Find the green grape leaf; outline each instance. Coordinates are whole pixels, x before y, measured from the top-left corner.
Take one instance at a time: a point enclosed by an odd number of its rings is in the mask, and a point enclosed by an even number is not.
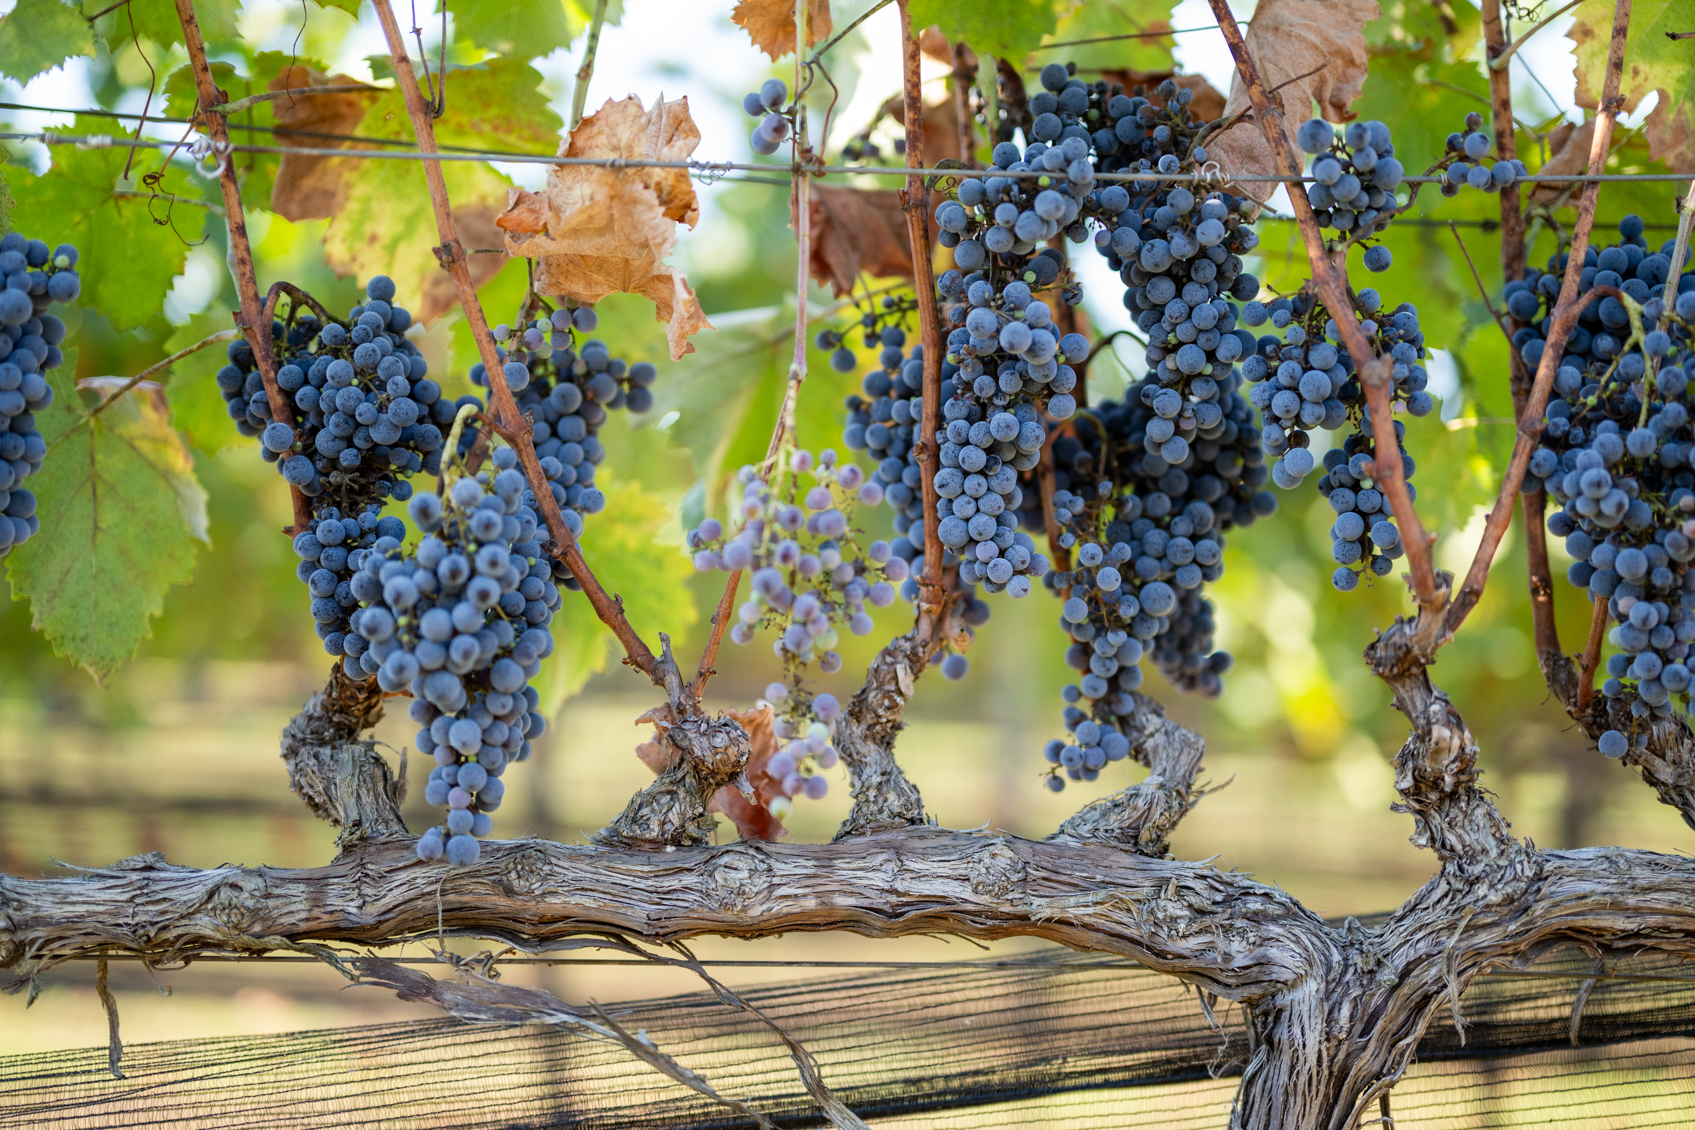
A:
[[[116,54],[119,47],[137,37],[150,41],[159,47],[168,48],[184,43],[181,24],[174,0],[130,0],[127,4],[113,9],[94,21],[94,30],[105,42],[109,50]],[[237,15],[241,0],[197,0],[194,8],[203,40],[213,48],[238,38]],[[88,16],[109,6],[103,0],[84,0],[84,11]]]
[[[190,580],[198,541],[209,544],[206,494],[194,476],[192,459],[170,423],[158,390],[138,386],[91,419],[86,413],[106,390],[79,391],[74,383],[75,359],[69,354],[52,376],[54,403],[36,416],[48,449],[41,472],[28,480],[41,522],[39,533],[11,552],[6,566],[15,599],[30,600],[33,628],[43,633],[57,652],[101,679],[129,658],[150,631],[149,621],[160,613],[167,588]]]
[[[433,251],[439,240],[421,163],[366,160],[340,162],[344,194],[325,237],[326,260],[339,272],[362,279],[381,272],[396,278],[409,293],[425,293],[414,314],[427,320],[452,303],[452,291],[436,281],[442,274]],[[446,86],[451,111],[437,126],[438,143],[489,150],[552,151],[562,124],[539,89],[541,75],[524,61],[492,58],[485,64],[452,72]],[[443,174],[463,242],[469,247],[500,247],[500,233],[492,221],[505,206],[509,180],[484,163],[443,162]],[[399,91],[384,92],[370,107],[356,133],[373,138],[412,138],[412,128]],[[491,276],[502,263],[500,255],[472,256],[473,275]]]
[[[199,107],[198,90],[192,64],[185,64],[168,75],[161,89],[165,99],[164,110],[166,116],[186,119],[194,117]],[[237,77],[235,67],[229,63],[213,61],[209,66],[215,85],[237,99],[243,95],[234,93],[243,81]]]
[[[1054,0],[1023,0],[1011,3],[985,3],[981,0],[911,0],[911,25],[917,30],[937,24],[950,41],[963,40],[976,52],[1019,62],[1041,44],[1043,37],[1056,31],[1056,17]]]
[[[1132,6],[1124,0],[1094,0],[1076,8],[1058,20],[1052,37],[1059,41],[1070,42],[1138,32],[1158,32],[1170,29],[1174,0]],[[1144,72],[1165,72],[1173,70],[1172,49],[1175,41],[1167,35],[1140,39],[1119,39],[1111,42],[1087,43],[1061,50],[1043,51],[1038,57],[1039,62],[1074,61],[1080,70],[1087,71],[1127,69]]]
[[[227,345],[216,342],[182,360],[157,378],[164,384],[173,425],[182,432],[193,448],[207,455],[215,455],[222,451],[248,442],[237,430],[215,381],[216,372],[228,362]],[[167,356],[231,327],[229,314],[221,312],[195,315],[165,340],[163,350]]]
[[[323,7],[340,9],[357,18],[361,5],[361,0],[317,0]]]
[[[680,547],[655,544],[656,534],[674,520],[663,500],[632,481],[606,485],[596,477],[609,499],[604,511],[588,517],[581,545],[587,562],[607,591],[620,597],[630,623],[657,653],[659,630],[670,632],[674,647],[681,648],[698,615],[693,600],[678,599],[694,569]],[[561,592],[565,602],[550,625],[557,645],[535,684],[541,697],[540,712],[549,717],[593,675],[605,670],[617,642],[581,593]]]
[[[1695,0],[1651,0],[1632,8],[1620,88],[1627,110],[1634,110],[1650,92],[1659,91],[1659,101],[1645,123],[1644,134],[1649,139],[1651,156],[1678,171],[1695,170],[1695,50],[1689,40],[1673,40],[1667,34],[1695,31]],[[1594,109],[1603,88],[1615,5],[1598,0],[1588,0],[1579,6],[1567,36],[1576,46],[1577,104]]]
[[[148,195],[120,195],[120,181],[129,150],[117,148],[88,150],[56,145],[51,152],[53,164],[45,176],[18,175],[12,185],[13,196],[34,230],[29,233],[52,244],[63,241],[79,247],[83,305],[93,306],[121,331],[156,320],[175,276],[181,274],[190,242],[198,237],[206,215],[204,209],[162,199],[151,202]],[[199,192],[182,169],[171,166],[159,186],[160,192],[198,199]],[[64,133],[103,133],[102,127],[79,120]],[[149,170],[156,157],[136,156],[135,176]]]
[[[451,7],[457,32],[485,50],[501,53],[522,52],[525,57],[541,56],[570,43],[582,24],[573,7],[558,0],[456,0]]]
[[[14,229],[12,220],[15,203],[10,186],[10,180],[0,171],[0,235],[8,234]]]
[[[11,12],[0,19],[0,73],[22,85],[41,73],[59,66],[72,56],[93,56],[94,50],[93,37],[86,20],[74,7],[57,0],[20,0]]]

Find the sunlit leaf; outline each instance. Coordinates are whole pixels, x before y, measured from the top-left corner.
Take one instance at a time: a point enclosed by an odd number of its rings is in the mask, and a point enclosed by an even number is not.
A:
[[[681,648],[698,615],[692,601],[675,599],[693,572],[689,559],[678,547],[658,544],[654,537],[674,519],[662,500],[633,482],[618,482],[606,487],[607,509],[588,519],[582,542],[585,559],[608,592],[620,597],[630,623],[656,653],[659,649],[658,631],[668,631],[675,646]],[[583,594],[565,592],[563,605],[550,626],[557,644],[536,684],[543,714],[551,714],[592,676],[606,669],[617,644],[614,635],[601,623]]]
[[[1053,0],[1024,0],[1014,3],[986,3],[981,0],[913,0],[909,7],[914,31],[937,24],[950,41],[964,40],[975,52],[1022,61],[1025,55],[1039,46],[1043,38],[1055,30],[1057,17]]]
[[[542,56],[570,43],[582,26],[569,6],[558,0],[454,0],[451,9],[457,31],[485,50],[506,53],[518,52],[527,57]]]
[[[1658,91],[1660,100],[1647,119],[1645,132],[1651,144],[1653,157],[1680,171],[1695,169],[1695,50],[1688,39],[1671,39],[1670,35],[1695,30],[1695,0],[1657,0],[1632,7],[1620,89],[1627,110],[1634,110],[1650,92]],[[1602,0],[1586,0],[1578,9],[1567,36],[1576,44],[1577,102],[1594,109],[1602,92],[1615,6]]]
[[[216,372],[228,362],[227,345],[215,343],[178,362],[158,379],[163,383],[173,425],[183,433],[192,447],[208,455],[214,455],[225,449],[249,443],[238,431],[215,381]],[[229,314],[221,312],[194,316],[163,342],[164,351],[169,355],[205,339],[214,333],[230,327]]]
[[[206,495],[194,476],[192,460],[169,419],[156,389],[134,388],[92,419],[85,413],[101,396],[97,391],[79,392],[74,385],[75,358],[67,354],[66,363],[52,373],[55,402],[36,417],[48,449],[41,472],[27,481],[37,500],[40,532],[8,555],[7,570],[15,598],[30,600],[33,628],[45,634],[55,650],[100,679],[132,656],[160,611],[167,588],[190,579],[198,541],[208,543]]]
[[[11,179],[12,192],[31,230],[27,234],[51,243],[70,242],[79,247],[83,305],[92,305],[121,331],[157,319],[174,277],[182,271],[189,245],[200,239],[205,210],[166,199],[150,200],[147,192],[118,184],[130,151],[121,148],[95,149],[54,146],[50,171],[39,178],[20,172]],[[171,167],[160,186],[160,191],[196,198],[199,194],[184,171]],[[81,134],[103,132],[80,119],[65,132]],[[149,155],[136,158],[136,176],[158,159]]]
[[[94,55],[93,37],[87,22],[74,7],[57,0],[20,0],[11,12],[0,19],[0,73],[22,85],[39,74],[62,64],[70,57]]]
[[[138,37],[160,47],[170,47],[184,44],[182,27],[174,0],[132,0],[115,8],[102,0],[84,0],[83,11],[89,16],[106,9],[106,13],[94,21],[93,28],[113,53]],[[237,13],[240,7],[240,0],[195,0],[194,9],[203,41],[214,46],[238,38]]]

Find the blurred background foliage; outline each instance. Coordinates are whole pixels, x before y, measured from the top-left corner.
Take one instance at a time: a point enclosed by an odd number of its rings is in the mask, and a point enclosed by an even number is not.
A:
[[[616,295],[600,305],[600,336],[621,356],[660,363],[654,410],[604,428],[611,506],[589,525],[586,553],[650,642],[666,630],[686,662],[698,652],[721,578],[693,576],[680,549],[682,524],[723,510],[724,486],[739,465],[764,453],[792,349],[795,257],[784,178],[734,175],[699,186],[703,217],[677,250],[714,326],[681,363],[666,362],[663,331],[645,300]],[[290,508],[281,480],[235,432],[212,382],[219,351],[204,351],[161,378],[210,500],[211,547],[201,547],[192,582],[172,589],[135,662],[97,685],[32,632],[26,603],[0,607],[0,696],[13,703],[3,732],[9,802],[47,734],[113,735],[169,725],[160,696],[281,718],[327,669],[284,536]],[[1282,495],[1279,516],[1231,537],[1225,578],[1213,587],[1222,645],[1238,658],[1218,701],[1181,700],[1150,670],[1150,689],[1246,771],[1296,781],[1360,782],[1372,813],[1388,804],[1387,762],[1406,729],[1358,658],[1372,631],[1409,607],[1398,579],[1340,596],[1327,583],[1329,507],[1310,484]],[[1441,411],[1408,424],[1419,506],[1445,568],[1461,570],[1475,546],[1512,437],[1506,346],[1471,272],[1493,296],[1501,285],[1496,198],[1471,191],[1447,200],[1427,186],[1413,215],[1388,233],[1395,266],[1370,280],[1390,303],[1413,300],[1438,358],[1430,365]],[[928,740],[949,742],[925,792],[979,796],[989,807],[952,818],[1018,827],[1124,785],[1121,771],[1050,801],[1040,790],[1040,739],[1059,733],[1059,688],[1070,679],[1049,596],[995,600],[963,683],[924,679],[912,710]],[[1514,524],[1482,604],[1433,673],[1472,723],[1496,788],[1537,781],[1542,839],[1572,845],[1600,834],[1599,814],[1630,777],[1586,747],[1547,698],[1531,648],[1522,531]],[[214,184],[177,164],[168,171],[173,199],[154,199],[130,246],[85,247],[171,279],[163,301],[132,293],[107,312],[85,307],[70,319],[79,377],[131,374],[228,323],[234,297]],[[723,6],[635,0],[612,7],[589,98],[686,94],[703,138],[697,157],[748,161],[740,94],[793,69],[754,52]],[[403,305],[419,294],[433,236],[415,166],[368,161],[398,213],[292,222],[268,210],[275,157],[241,155],[261,287],[288,278],[339,311],[352,305],[363,278],[348,266],[394,262]],[[1358,114],[1389,123],[1409,172],[1431,163],[1470,110],[1488,110],[1476,10],[1465,0],[1440,5],[1394,0],[1367,32],[1374,58]],[[7,127],[117,133],[134,121],[46,114],[23,106],[139,112],[184,111],[183,48],[163,34],[96,43],[65,66],[0,88]],[[231,33],[211,45],[235,97],[293,58],[368,82],[387,75],[369,10],[258,0],[228,12]],[[1124,28],[1199,31],[1031,52],[1025,69],[1070,56],[1084,69],[1189,70],[1225,89],[1230,69],[1204,3],[1035,6],[1049,43],[1123,33]],[[448,59],[528,90],[524,102],[567,118],[586,14],[574,0],[519,37],[529,66],[506,59],[514,37],[498,5],[451,6]],[[834,49],[830,157],[899,89],[892,7],[870,18]],[[578,597],[568,595],[560,650],[544,680],[567,721],[577,693],[639,713],[645,681],[609,660],[608,638]],[[1522,156],[1534,171],[1547,156],[1547,133],[1576,117],[1563,17],[1514,61]],[[115,177],[114,155],[12,143],[6,176],[23,205],[13,221],[45,239],[42,186],[83,165]],[[839,445],[843,398],[858,385],[811,348],[798,435],[812,449]],[[1299,243],[1281,194],[1264,221],[1256,271],[1270,291],[1288,293],[1305,277]],[[462,316],[448,310],[416,333],[448,395],[467,392],[472,349]],[[747,706],[778,669],[768,647],[725,648],[712,692],[726,705]],[[1669,235],[1671,186],[1610,184],[1602,193],[1603,223],[1635,211]],[[1096,331],[1127,327],[1117,283],[1091,253],[1078,264]],[[33,872],[74,851],[54,834],[1,835],[0,867]],[[847,666],[828,688],[851,694],[877,644],[910,624],[900,605],[879,613],[877,633],[842,647]],[[508,261],[481,288],[491,321],[513,320],[525,288],[525,263]],[[1090,374],[1097,399],[1143,371],[1139,350],[1122,337]],[[1589,616],[1576,591],[1560,582],[1557,600],[1565,649],[1580,648]],[[1656,171],[1643,140],[1626,129],[1609,166],[1616,171]],[[487,184],[540,186],[540,166],[477,165]],[[805,297],[819,325],[846,326],[856,314],[816,287]],[[242,757],[258,758],[276,789],[273,730],[255,729]],[[927,96],[947,100],[948,66],[926,61]],[[556,729],[544,756],[575,757],[580,733]],[[626,759],[634,739],[609,730],[595,756]],[[1554,252],[1554,229],[1538,224],[1533,263]],[[439,47],[439,24],[419,8],[429,54]],[[587,813],[536,827],[559,831],[597,822]],[[507,132],[551,134],[556,121],[527,121]],[[868,5],[850,0],[834,13],[840,28]],[[877,509],[862,524],[887,537],[887,510]],[[127,184],[161,162],[140,152]],[[796,828],[805,839],[829,834],[822,818]],[[183,126],[153,122],[147,136],[180,136]],[[261,127],[273,121],[268,103],[242,120]],[[383,249],[377,258],[345,248],[361,238]],[[885,122],[880,160],[898,162]],[[208,689],[210,680],[246,688],[248,697]],[[147,747],[169,757],[168,730]],[[479,108],[450,100],[448,117]]]

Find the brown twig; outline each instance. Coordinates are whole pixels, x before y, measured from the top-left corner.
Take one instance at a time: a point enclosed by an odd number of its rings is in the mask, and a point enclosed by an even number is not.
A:
[[[213,344],[231,340],[240,334],[239,330],[231,329],[217,332],[153,364],[108,393],[89,410],[86,417],[91,420],[105,411],[113,403],[140,383],[169,368],[177,362]]]
[[[924,542],[925,570],[919,579],[921,615],[940,616],[945,596],[942,579],[944,551],[939,537],[939,523],[936,517],[939,500],[934,481],[939,464],[939,446],[935,438],[941,422],[940,372],[942,348],[929,233],[929,197],[920,174],[909,174],[902,196],[914,269],[914,286],[919,306],[923,361],[921,426],[913,451],[921,472],[924,507]],[[923,113],[920,56],[906,0],[899,0],[903,63],[903,103],[907,165],[910,170],[923,168]]]
[[[1508,342],[1510,351],[1516,354],[1516,348],[1512,344],[1512,335],[1503,316],[1496,310],[1489,296],[1487,288],[1483,282],[1456,225],[1451,220],[1448,225],[1467,263],[1482,300],[1487,310]]]
[[[240,305],[238,326],[244,330],[254,355],[274,421],[289,424],[293,419],[291,402],[276,380],[277,367],[272,348],[269,321],[261,319],[261,303],[236,172],[224,149],[229,145],[226,121],[221,115],[211,114],[206,117],[207,132],[221,159],[220,187],[223,195],[230,251]],[[175,0],[196,85],[199,106],[206,107],[221,104],[226,98],[213,81],[192,0]],[[290,487],[294,523],[286,532],[292,536],[306,528],[311,519],[311,506],[298,487]]]
[[[264,306],[264,317],[268,320],[274,317],[274,313],[282,295],[287,294],[296,306],[304,305],[313,310],[324,324],[339,321],[322,303],[301,288],[286,281],[275,282],[267,293]]]
[[[958,145],[961,161],[974,168],[976,155],[973,122],[970,100],[970,87],[973,77],[973,68],[968,65],[966,57],[968,48],[962,40],[952,45],[954,94],[957,122]]]
[[[1604,598],[1593,602],[1591,623],[1587,642],[1580,669],[1580,678],[1578,692],[1578,709],[1582,711],[1587,708],[1595,693],[1594,677],[1599,665],[1599,659],[1609,617],[1609,601]]]
[[[551,493],[534,448],[532,435],[517,407],[469,273],[467,259],[457,233],[439,161],[422,162],[441,241],[436,256],[453,281],[486,372],[495,412],[494,429],[517,453],[549,531],[563,559],[603,623],[610,627],[624,648],[628,662],[653,677],[659,668],[656,658],[628,620],[619,601],[607,593],[588,566]],[[373,0],[421,152],[435,153],[433,120],[421,92],[389,0]],[[190,0],[177,0],[180,7]]]
[[[118,1007],[114,996],[110,990],[108,982],[109,969],[107,960],[101,960],[97,963],[96,992],[105,1012],[108,1023],[108,1070],[112,1077],[118,1079],[125,1078],[120,1068],[122,1053]]]
[[[1407,486],[1392,413],[1390,362],[1376,355],[1359,327],[1349,295],[1345,273],[1330,258],[1307,195],[1296,188],[1289,195],[1313,273],[1313,286],[1328,310],[1357,369],[1368,402],[1378,469],[1377,487],[1389,499],[1405,545],[1414,595],[1422,608],[1437,608],[1443,601],[1431,562],[1430,541],[1414,508]],[[1282,176],[1301,177],[1301,161],[1291,145],[1281,108],[1273,102],[1225,0],[1209,0],[1237,67],[1261,129]]]
[[[1444,636],[1452,636],[1481,597],[1491,564],[1511,519],[1515,500],[1531,457],[1545,425],[1543,419],[1554,378],[1570,333],[1592,293],[1579,298],[1577,292],[1599,195],[1599,183],[1590,181],[1584,187],[1564,278],[1532,389],[1521,413],[1513,453],[1467,575],[1445,615]],[[1619,91],[1632,0],[1617,0],[1605,81],[1589,161],[1589,173],[1598,174],[1605,162],[1616,113],[1623,109]]]
[[[729,575],[718,605],[712,617],[709,638],[698,667],[692,693],[695,698],[699,699],[709,678],[716,673],[714,663],[726,629],[734,613],[741,571],[736,569]]]

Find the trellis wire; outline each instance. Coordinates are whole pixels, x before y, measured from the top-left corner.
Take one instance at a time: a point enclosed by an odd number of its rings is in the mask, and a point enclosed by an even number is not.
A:
[[[201,142],[194,151],[201,158],[236,153],[389,160],[519,163],[620,169],[649,168],[685,170],[711,179],[730,172],[789,173],[791,177],[802,168],[750,163],[697,161],[666,161],[620,157],[594,158],[484,152],[424,152],[230,144],[215,150]],[[1291,177],[1275,174],[1231,174],[1216,168],[1184,173],[1135,172],[1096,173],[1094,179],[1111,182],[1135,181],[1222,186],[1229,183],[1317,183],[1312,176]],[[179,149],[179,143],[166,140],[118,138],[107,135],[75,135],[40,132],[0,131],[0,140],[32,141],[47,145],[74,145],[80,148],[114,148]],[[805,169],[813,175],[844,175],[960,177],[987,173],[966,167],[909,169],[902,166],[822,166]],[[1695,173],[1670,173],[1587,175],[1583,174],[1531,175],[1517,178],[1514,184],[1613,182],[1687,182],[1695,179]],[[993,177],[1053,177],[1054,173],[1042,170],[995,170]],[[1441,183],[1443,178],[1431,176],[1405,176],[1403,183]]]

